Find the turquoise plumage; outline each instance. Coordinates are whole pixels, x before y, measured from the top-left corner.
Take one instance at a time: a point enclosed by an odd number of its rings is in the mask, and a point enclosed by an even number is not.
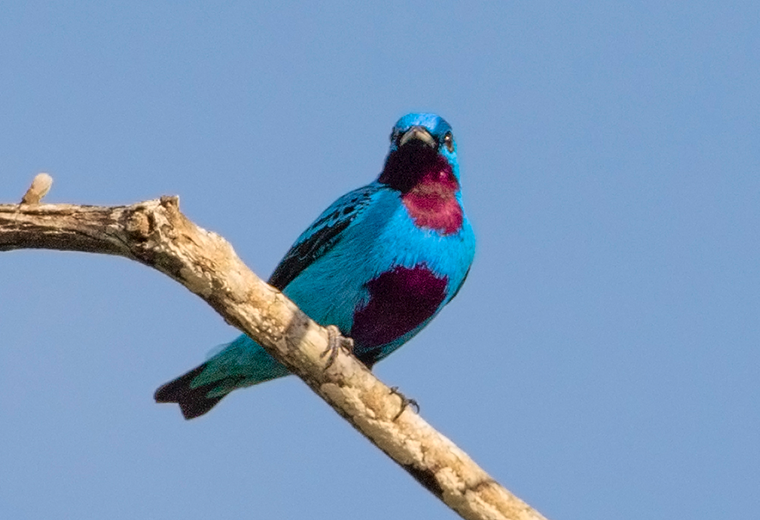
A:
[[[355,356],[369,367],[395,350],[423,329],[458,292],[469,271],[475,248],[475,238],[462,206],[456,144],[449,124],[436,114],[413,113],[402,117],[392,129],[390,150],[382,172],[375,182],[346,194],[330,206],[297,240],[272,274],[269,283],[283,292],[314,320],[323,325],[336,325],[343,335],[353,338]],[[178,403],[185,418],[189,419],[205,413],[231,391],[287,375],[288,370],[249,337],[242,335],[209,358],[204,364],[159,388],[155,394],[156,401]]]

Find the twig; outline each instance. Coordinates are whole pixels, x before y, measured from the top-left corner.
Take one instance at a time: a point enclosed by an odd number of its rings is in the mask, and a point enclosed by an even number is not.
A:
[[[49,191],[52,185],[53,181],[52,177],[46,173],[39,173],[33,180],[31,185],[21,200],[21,204],[39,204],[44,197]]]

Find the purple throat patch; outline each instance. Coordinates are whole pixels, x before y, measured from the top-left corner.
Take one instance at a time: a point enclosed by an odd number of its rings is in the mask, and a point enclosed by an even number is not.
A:
[[[463,211],[455,196],[459,189],[459,184],[448,161],[434,149],[426,146],[413,146],[407,145],[389,155],[382,173],[377,180],[402,193],[402,201],[412,219],[418,227],[432,229],[445,235],[454,234],[460,230],[463,222]]]
[[[365,306],[355,309],[353,326],[350,335],[363,350],[387,344],[412,330],[434,315],[445,298],[448,281],[447,277],[436,277],[424,263],[411,268],[399,266],[382,274],[368,283],[369,299]]]
[[[430,171],[408,192],[402,196],[402,201],[408,212],[418,227],[433,229],[445,235],[454,234],[460,230],[463,222],[463,210],[456,197],[459,185],[449,167],[443,169]]]

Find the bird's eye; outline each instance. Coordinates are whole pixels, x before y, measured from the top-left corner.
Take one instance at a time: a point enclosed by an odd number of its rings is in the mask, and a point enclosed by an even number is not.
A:
[[[443,138],[443,142],[447,149],[450,153],[453,153],[454,149],[454,143],[453,136],[451,132],[447,132]]]
[[[391,133],[390,136],[390,142],[393,143],[394,143],[398,135],[398,131],[394,129]]]

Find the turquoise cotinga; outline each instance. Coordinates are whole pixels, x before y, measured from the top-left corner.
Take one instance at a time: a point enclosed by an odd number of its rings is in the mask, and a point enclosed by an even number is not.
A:
[[[469,271],[474,256],[475,238],[462,206],[457,147],[449,124],[438,115],[426,113],[412,113],[401,118],[393,128],[390,138],[390,149],[383,169],[376,181],[348,193],[327,208],[296,241],[272,274],[269,283],[280,290],[321,326],[336,325],[342,334],[354,340],[353,355],[370,368],[422,330],[459,291]],[[241,335],[209,358],[205,363],[159,388],[155,394],[156,401],[178,403],[186,419],[203,415],[231,391],[287,375],[289,371],[247,335]]]

